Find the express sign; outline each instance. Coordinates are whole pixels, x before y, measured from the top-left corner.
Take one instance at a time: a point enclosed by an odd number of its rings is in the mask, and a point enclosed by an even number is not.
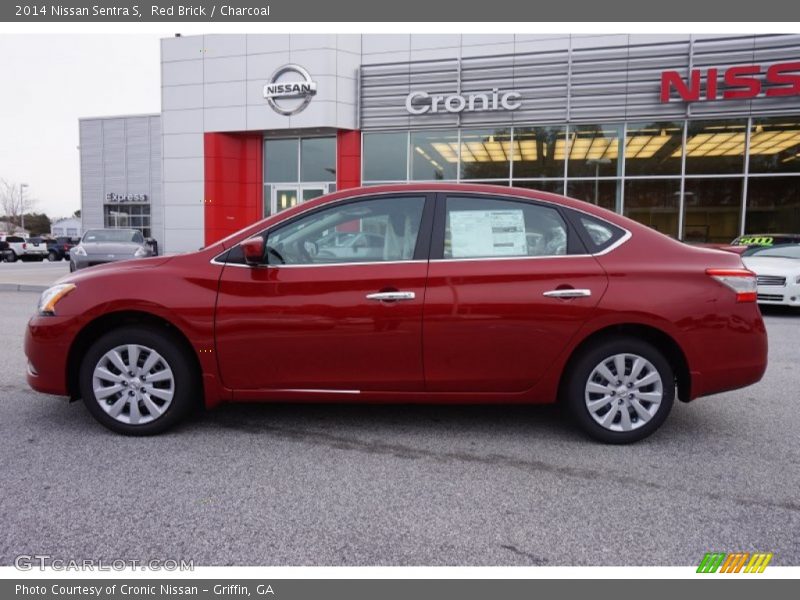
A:
[[[735,66],[722,70],[718,68],[692,69],[687,80],[677,71],[663,71],[661,78],[661,102],[670,102],[674,91],[680,99],[689,102],[716,100],[750,99],[759,96],[763,92],[766,97],[800,96],[800,62],[775,63],[764,70],[761,65],[747,65]]]

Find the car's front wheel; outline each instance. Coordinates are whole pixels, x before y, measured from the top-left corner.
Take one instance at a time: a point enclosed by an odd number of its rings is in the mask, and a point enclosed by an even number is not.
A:
[[[59,257],[58,252],[50,251],[47,256],[47,260],[50,262],[55,262],[61,259]]]
[[[174,335],[158,329],[126,326],[108,332],[91,345],[81,364],[79,379],[81,393],[88,410],[101,424],[116,432],[129,435],[149,435],[163,432],[187,415],[197,398],[197,377],[187,350]]]
[[[675,396],[675,377],[672,367],[661,351],[648,342],[630,337],[615,337],[602,340],[585,349],[572,363],[564,383],[564,398],[573,416],[582,429],[595,439],[608,443],[631,443],[647,437],[662,425],[671,410]]]

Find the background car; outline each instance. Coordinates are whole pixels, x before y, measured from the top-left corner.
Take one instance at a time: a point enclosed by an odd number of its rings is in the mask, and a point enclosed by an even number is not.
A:
[[[48,255],[48,240],[41,236],[34,236],[26,239],[26,243],[23,246],[23,253],[20,257],[21,260],[32,260],[40,262],[46,259]]]
[[[48,252],[47,259],[52,262],[69,259],[69,252],[71,248],[80,242],[80,238],[76,238],[64,236],[60,236],[55,238],[47,240],[47,246]]]
[[[113,268],[88,269],[66,276],[42,294],[36,315],[29,322],[25,342],[29,384],[38,391],[81,398],[92,415],[107,428],[128,435],[160,433],[181,420],[200,399],[208,408],[225,401],[488,403],[564,403],[587,434],[608,443],[630,443],[654,433],[666,419],[676,398],[685,401],[753,384],[765,374],[767,355],[766,331],[756,301],[756,278],[735,254],[687,246],[625,217],[581,201],[542,192],[495,186],[426,183],[368,187],[343,191],[292,207],[194,253],[124,262]],[[334,232],[374,232],[384,243],[372,255],[320,256],[319,243]],[[83,246],[99,235],[88,231]]]
[[[90,229],[84,233],[79,244],[71,248],[69,252],[70,260],[70,272],[91,266],[153,256],[154,252],[139,230],[133,229]]]
[[[40,238],[25,239],[23,236],[3,234],[0,237],[0,245],[2,246],[3,260],[7,262],[14,262],[18,260],[28,261],[33,260],[42,261],[47,255],[47,250],[46,243]]]
[[[372,259],[377,258],[382,254],[385,243],[384,237],[376,233],[362,232],[341,232],[337,231],[326,235],[313,243],[312,252],[316,252],[320,260],[329,259],[336,259],[348,257],[357,257],[365,259]]]
[[[757,275],[758,294],[757,301],[762,304],[800,307],[800,244],[782,244],[781,245],[754,247],[747,250],[743,256],[744,265]]]

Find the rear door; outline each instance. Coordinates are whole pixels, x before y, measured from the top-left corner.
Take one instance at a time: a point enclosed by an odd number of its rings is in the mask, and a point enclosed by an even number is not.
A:
[[[560,354],[581,325],[594,311],[607,286],[607,276],[596,260],[588,254],[575,232],[555,205],[498,196],[450,193],[438,195],[423,322],[424,362],[427,390],[446,392],[518,392],[530,389]]]

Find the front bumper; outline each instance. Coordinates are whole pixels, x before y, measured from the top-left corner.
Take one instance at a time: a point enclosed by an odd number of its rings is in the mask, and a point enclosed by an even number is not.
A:
[[[77,256],[71,253],[70,258],[71,262],[74,264],[76,269],[80,269],[93,266],[120,262],[128,260],[133,260],[138,257],[131,256],[109,257],[106,255],[95,255]]]
[[[781,286],[775,286],[759,285],[757,289],[758,304],[800,307],[800,284],[795,284],[787,283],[787,285]]]
[[[43,316],[36,315],[29,320],[25,335],[24,350],[28,360],[27,381],[30,387],[39,392],[58,395],[68,395],[67,364],[69,350],[77,329],[75,317]]]

